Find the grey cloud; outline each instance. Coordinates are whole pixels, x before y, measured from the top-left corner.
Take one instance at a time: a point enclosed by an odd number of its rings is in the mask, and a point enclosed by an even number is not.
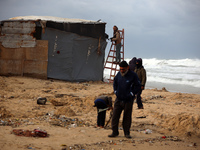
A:
[[[199,42],[200,36],[200,0],[126,0],[122,1],[110,0],[109,1],[105,0],[98,1],[90,0],[61,0],[57,1],[49,0],[36,0],[32,1],[28,0],[0,0],[0,20],[9,19],[7,18],[18,16],[37,15],[54,16],[68,18],[78,18],[92,20],[96,20],[100,19],[105,22],[107,22],[106,31],[112,37],[112,26],[117,25],[120,29],[125,28],[125,56],[138,55],[141,57],[177,57],[181,58],[188,57],[196,57],[200,58],[200,54],[199,50],[200,46]],[[106,51],[108,51],[110,47],[109,43]]]

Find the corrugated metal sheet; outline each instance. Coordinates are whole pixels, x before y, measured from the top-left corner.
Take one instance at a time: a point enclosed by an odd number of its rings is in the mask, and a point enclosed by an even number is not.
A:
[[[12,40],[6,40],[2,42],[2,45],[7,48],[13,48],[28,47],[35,47],[36,45],[36,41],[35,40],[25,41],[20,40],[16,41]]]
[[[2,36],[0,36],[0,42],[7,41],[12,41],[14,39],[18,39],[18,41],[29,40],[34,40],[35,39],[32,35],[24,34],[5,34]]]
[[[10,22],[3,22],[3,25],[1,31],[0,42],[2,42],[2,45],[7,48],[12,48],[29,47],[35,47],[36,45],[36,40],[33,36],[33,33],[36,32],[36,25],[34,21],[27,21],[23,22],[23,21],[14,22],[8,21]]]
[[[35,28],[23,28],[9,27],[4,27],[3,25],[1,33],[4,34],[30,34],[34,32],[35,32]]]
[[[28,21],[26,22],[20,21],[16,22],[4,22],[4,27],[9,27],[14,28],[12,27],[17,28],[35,28],[36,26],[34,22],[35,21]]]

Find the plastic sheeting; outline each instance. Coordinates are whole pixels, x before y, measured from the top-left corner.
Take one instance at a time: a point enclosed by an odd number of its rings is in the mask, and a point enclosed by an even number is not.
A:
[[[45,31],[42,35],[42,40],[48,40],[48,60],[47,77],[50,78],[58,79],[77,82],[88,81],[98,81],[103,80],[104,58],[105,54],[105,50],[107,43],[104,39],[100,41],[100,55],[98,51],[99,40],[94,38],[83,36],[76,34],[62,31],[55,29],[50,28],[46,28]]]

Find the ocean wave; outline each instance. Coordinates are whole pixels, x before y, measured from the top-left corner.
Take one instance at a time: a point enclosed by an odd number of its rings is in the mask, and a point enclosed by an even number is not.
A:
[[[188,59],[190,58],[182,59],[168,59],[170,60],[164,59],[159,59],[155,58],[147,59],[144,58],[143,60],[143,64],[146,66],[164,66],[179,67],[192,67],[199,68],[200,66],[200,59]]]
[[[157,82],[169,84],[186,85],[186,86],[189,85],[195,87],[200,88],[200,59],[188,59],[190,58],[182,59],[162,59],[152,58],[148,59],[144,58],[143,61],[143,65],[146,70],[147,74],[147,82]],[[105,78],[109,78],[109,74],[110,74],[108,70],[107,69],[104,73]],[[132,59],[124,59],[128,62]]]

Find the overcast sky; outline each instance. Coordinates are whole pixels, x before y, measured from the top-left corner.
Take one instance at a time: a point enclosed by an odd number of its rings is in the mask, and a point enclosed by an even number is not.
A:
[[[113,30],[112,29],[113,25],[117,25],[121,29],[125,29],[125,58],[139,57],[144,58],[174,59],[193,58],[200,58],[200,0],[122,0],[56,0],[0,0],[0,20],[5,20],[13,17],[34,15],[39,16],[51,16],[67,18],[76,18],[90,20],[101,20],[106,23],[106,32],[111,38]],[[109,41],[106,51],[106,57],[111,44]]]

